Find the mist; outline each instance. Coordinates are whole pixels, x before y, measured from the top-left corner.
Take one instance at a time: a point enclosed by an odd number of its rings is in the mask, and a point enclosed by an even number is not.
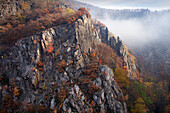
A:
[[[116,20],[111,19],[107,14],[104,19],[98,19],[103,23],[104,23],[115,36],[119,36],[122,41],[128,46],[133,48],[142,47],[149,44],[153,42],[156,43],[162,42],[169,43],[170,43],[170,14],[166,14],[162,15],[147,15],[144,17],[140,18],[122,19],[121,20],[115,19]]]

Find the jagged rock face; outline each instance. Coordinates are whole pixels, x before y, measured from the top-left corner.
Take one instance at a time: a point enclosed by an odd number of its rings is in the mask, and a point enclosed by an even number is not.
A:
[[[90,20],[85,15],[73,24],[60,26],[46,30],[36,35],[19,40],[12,48],[1,55],[0,63],[1,63],[0,69],[0,73],[1,77],[4,82],[0,84],[0,91],[2,95],[1,102],[1,107],[3,107],[3,101],[6,95],[12,95],[14,101],[18,101],[22,103],[20,107],[24,109],[26,107],[24,103],[27,103],[35,105],[39,105],[50,106],[50,109],[56,109],[62,112],[80,112],[93,110],[96,112],[109,112],[122,113],[126,112],[126,103],[125,103],[122,91],[116,83],[113,77],[113,73],[111,69],[105,65],[99,65],[97,56],[92,59],[92,52],[101,41],[99,37],[99,32],[92,30],[93,26]],[[16,112],[11,109],[7,110],[10,112]],[[95,76],[91,78],[88,78],[91,74]]]
[[[133,78],[131,79],[137,78],[137,74],[138,75],[135,63],[133,60],[134,60],[134,57],[129,53],[127,48],[120,39],[119,37],[116,37],[107,30],[109,29],[105,26],[97,26],[99,25],[95,26],[98,28],[97,31],[97,33],[98,31],[100,35],[101,33],[101,42],[106,44],[112,48],[114,50],[116,50],[118,55],[121,56],[124,62],[124,66],[127,66],[128,68],[128,77]]]

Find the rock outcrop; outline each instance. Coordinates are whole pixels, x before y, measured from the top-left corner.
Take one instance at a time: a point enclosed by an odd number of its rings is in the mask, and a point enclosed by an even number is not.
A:
[[[101,26],[97,24],[94,26],[97,28],[96,32],[98,32],[100,34],[99,39],[101,39],[101,42],[104,43],[109,46],[114,50],[118,52],[116,53],[122,58],[124,62],[124,66],[127,66],[128,70],[127,68],[128,73],[128,77],[133,78],[131,79],[137,78],[138,74],[135,63],[135,57],[129,53],[127,48],[125,44],[120,40],[119,36],[117,37],[116,37],[111,33],[109,31],[107,27],[105,26]]]
[[[130,56],[128,56],[127,52],[125,47],[120,39],[112,36],[111,35],[106,27],[97,27],[100,28],[94,31],[93,28],[94,27],[90,20],[84,14],[81,19],[79,19],[73,24],[69,24],[51,28],[33,36],[18,40],[12,47],[10,50],[1,53],[0,64],[0,75],[1,79],[0,88],[1,97],[0,99],[2,108],[5,104],[4,100],[7,98],[12,98],[14,102],[20,102],[19,111],[13,111],[12,107],[7,110],[9,112],[20,112],[26,109],[29,105],[50,106],[50,110],[57,110],[63,112],[104,112],[123,113],[127,112],[126,105],[123,94],[113,77],[114,75],[112,71],[108,66],[104,65],[99,65],[98,59],[94,52],[97,48],[96,46],[101,42],[105,43],[114,49],[116,49],[118,53],[124,60],[129,69],[135,69],[135,64],[131,64]],[[131,76],[131,72],[129,72],[129,76]]]

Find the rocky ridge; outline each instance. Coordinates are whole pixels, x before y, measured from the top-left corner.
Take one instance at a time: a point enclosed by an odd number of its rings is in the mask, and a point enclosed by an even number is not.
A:
[[[137,78],[138,74],[138,72],[136,68],[135,61],[135,57],[129,53],[127,48],[125,44],[121,41],[123,40],[120,40],[119,36],[117,37],[116,37],[111,33],[109,31],[107,27],[105,26],[101,26],[97,24],[97,29],[96,31],[100,34],[101,34],[100,38],[102,43],[104,43],[109,46],[114,50],[116,51],[119,56],[121,56],[121,58],[122,58],[124,62],[123,65],[127,67],[128,74],[127,76],[132,79]]]
[[[113,77],[114,75],[112,71],[108,66],[104,65],[99,65],[98,59],[94,53],[99,43],[104,43],[108,45],[117,51],[124,61],[124,65],[128,65],[128,76],[131,77],[136,70],[135,64],[132,61],[132,59],[127,52],[127,49],[120,39],[115,37],[109,32],[107,27],[103,26],[98,26],[94,32],[93,30],[94,24],[92,24],[91,19],[87,18],[84,14],[81,19],[79,19],[73,24],[69,24],[51,28],[33,36],[21,39],[8,51],[2,52],[0,61],[1,65],[0,67],[1,83],[0,91],[2,95],[1,100],[1,108],[5,105],[4,101],[7,97],[22,103],[19,110],[15,112],[20,112],[21,108],[27,108],[28,105],[37,105],[50,106],[50,110],[57,110],[63,112],[109,112],[122,113],[127,112],[126,104],[121,90],[117,84]],[[12,109],[8,109],[8,112],[14,112]]]

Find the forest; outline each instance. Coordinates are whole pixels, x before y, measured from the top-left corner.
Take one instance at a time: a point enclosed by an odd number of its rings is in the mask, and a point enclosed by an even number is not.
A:
[[[101,43],[103,44],[99,44],[97,48],[99,50],[92,54],[88,54],[91,59],[91,65],[87,65],[87,70],[83,72],[87,75],[85,78],[78,78],[80,79],[78,83],[79,87],[83,87],[87,86],[87,82],[93,80],[98,72],[95,62],[99,63],[101,65],[108,65],[113,71],[115,79],[123,91],[124,97],[127,103],[128,113],[144,113],[148,112],[161,113],[170,113],[170,91],[169,93],[170,88],[168,78],[165,74],[160,72],[160,75],[157,77],[150,76],[148,72],[141,73],[142,66],[142,58],[139,60],[133,59],[134,63],[138,63],[138,72],[139,70],[138,78],[132,79],[127,77],[127,73],[128,67],[124,66],[121,57],[116,54],[115,50],[114,50],[105,44]],[[22,39],[26,37],[34,35],[49,28],[53,28],[53,27],[65,24],[69,24],[71,25],[83,15],[86,14],[90,19],[91,17],[89,10],[91,9],[79,8],[78,10],[74,9],[71,5],[67,5],[64,0],[20,0],[17,5],[15,13],[9,13],[4,16],[0,20],[0,51],[2,52],[8,50],[17,40]],[[92,83],[91,82],[89,87],[88,85],[88,89],[84,89],[83,92],[87,93],[89,98],[92,98],[90,94],[94,91],[98,91],[99,88]],[[17,103],[16,106],[12,105],[12,100],[7,96],[3,101],[3,107],[7,108],[12,106],[13,109],[17,109]],[[3,4],[2,8],[7,9],[8,4],[14,0],[1,0],[0,3]],[[62,72],[66,64],[64,60],[57,65],[58,70]],[[62,86],[60,97],[60,101],[64,101],[66,91]],[[33,108],[39,109],[39,111],[46,109],[42,106],[28,106],[28,111]],[[15,86],[13,92],[15,96],[20,95],[18,90]],[[46,49],[49,53],[53,51],[53,47],[49,45],[49,49]],[[38,65],[40,70],[44,66],[40,61]],[[5,78],[0,77],[0,82],[3,83],[6,81]],[[98,21],[99,26],[103,26],[105,25]],[[91,106],[94,106],[94,102],[91,100]],[[129,49],[129,54],[134,52]],[[67,83],[63,83],[63,85],[67,86]],[[3,109],[0,109],[0,112],[3,112]],[[7,89],[4,86],[3,89]],[[102,74],[105,76],[105,73]],[[46,89],[46,86],[43,87]],[[95,58],[98,57],[99,59]],[[24,104],[27,105],[27,103]]]

